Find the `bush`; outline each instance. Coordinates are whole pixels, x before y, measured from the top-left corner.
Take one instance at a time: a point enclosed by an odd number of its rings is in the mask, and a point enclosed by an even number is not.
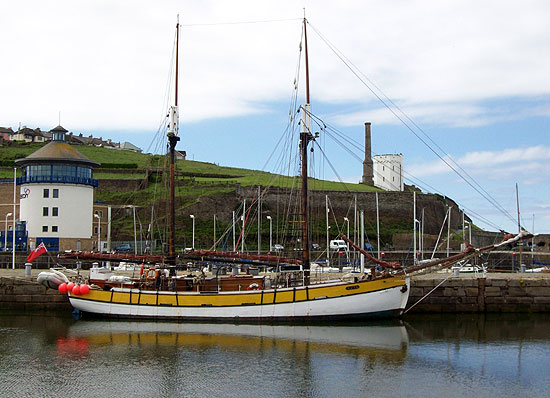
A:
[[[137,169],[138,165],[134,163],[102,163],[99,168],[108,169]]]

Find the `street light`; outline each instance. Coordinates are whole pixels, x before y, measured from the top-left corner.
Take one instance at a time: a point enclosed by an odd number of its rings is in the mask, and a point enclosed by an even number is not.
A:
[[[468,243],[472,244],[472,239],[471,222],[467,221],[463,221],[466,223],[464,224],[468,224],[469,234],[469,239]],[[465,233],[464,235],[464,240],[465,238]]]
[[[8,230],[7,223],[8,217],[12,216],[12,213],[7,213],[5,219],[5,238],[4,247],[4,251],[7,251],[7,238]]]
[[[349,219],[346,217],[344,217],[344,221],[347,222],[347,236],[349,240]],[[348,251],[349,249],[349,243],[347,243]]]
[[[268,216],[265,217],[269,220],[270,224],[270,246],[269,244],[270,249],[269,250],[271,251],[273,246],[272,243],[272,217],[268,215]]]
[[[418,258],[416,257],[420,254],[418,253],[417,252],[417,246],[416,235],[417,229],[416,225],[418,224],[418,231],[420,234],[421,222],[417,219],[415,219],[414,222],[414,256],[413,263],[415,264],[418,262]],[[422,248],[419,244],[420,247],[419,248],[420,252],[422,252]],[[419,235],[419,239],[420,241],[420,237]]]
[[[100,225],[100,221],[101,217],[97,214],[94,214],[94,218],[97,218],[98,220],[98,239],[97,246],[98,252],[101,252],[100,241],[100,232],[101,234]]]
[[[195,246],[194,247],[195,233],[195,217],[194,215],[190,215],[190,217],[192,220],[192,250],[194,250]]]

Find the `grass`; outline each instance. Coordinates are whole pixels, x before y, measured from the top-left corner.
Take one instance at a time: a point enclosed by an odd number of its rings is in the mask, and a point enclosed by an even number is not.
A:
[[[179,160],[176,164],[176,171],[186,174],[184,178],[193,177],[190,186],[197,186],[197,194],[200,195],[204,184],[226,186],[238,184],[245,187],[252,186],[295,187],[299,184],[294,177],[284,176],[262,171],[222,166],[218,166],[212,163],[187,160]],[[166,160],[165,156],[138,153],[130,151],[117,150],[91,146],[77,146],[77,150],[89,159],[102,163],[137,164],[142,173],[106,173],[98,169],[94,174],[95,179],[140,179],[145,177],[145,169],[152,167],[161,168],[165,166]],[[313,190],[324,190],[362,192],[376,191],[379,189],[361,184],[356,184],[309,179],[309,188]],[[11,160],[26,157],[46,144],[18,144],[0,147],[0,159]],[[13,178],[13,171],[8,168],[0,169],[0,178]],[[219,188],[218,191],[225,192],[227,188]],[[181,193],[188,194],[189,187]]]
[[[199,197],[221,195],[234,192],[238,185],[246,187],[258,186],[288,188],[296,188],[300,186],[299,180],[294,176],[284,176],[263,171],[253,170],[216,165],[212,163],[179,159],[176,164],[177,178],[178,183],[176,190],[178,212],[196,201]],[[135,173],[107,172],[99,168],[94,173],[94,178],[113,180],[144,179],[146,175],[146,170],[152,168],[165,168],[167,160],[165,156],[122,151],[91,146],[76,146],[77,150],[89,159],[102,163],[131,164],[139,165]],[[167,195],[166,182],[166,174],[160,175],[154,173],[149,176],[149,183],[145,189],[129,192],[109,192],[97,190],[95,199],[114,205],[133,204],[143,209],[149,208],[152,203],[166,200]],[[377,191],[377,188],[364,185],[309,179],[309,189],[316,190],[359,192]],[[17,144],[19,145],[0,146],[0,159],[11,160],[26,157],[40,148],[45,144]],[[120,213],[113,222],[114,233],[121,237],[133,235],[132,217]],[[197,224],[197,238],[202,235],[210,236],[211,223]],[[178,240],[185,239],[189,240],[189,228],[178,225]],[[13,169],[9,167],[0,168],[0,178],[13,178]],[[324,226],[313,226],[312,234],[323,234]],[[269,234],[266,229],[261,235]],[[400,226],[394,226],[397,231]],[[19,169],[17,175],[21,175]],[[263,229],[268,228],[264,224]]]

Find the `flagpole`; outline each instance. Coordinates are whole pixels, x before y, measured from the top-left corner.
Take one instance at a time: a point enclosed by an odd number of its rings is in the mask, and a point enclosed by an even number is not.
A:
[[[15,270],[15,254],[16,246],[15,242],[16,242],[15,236],[16,232],[15,229],[16,221],[15,223],[16,217],[16,186],[17,188],[16,179],[16,170],[17,170],[14,166],[14,179],[13,200],[13,216],[12,237],[12,269]]]

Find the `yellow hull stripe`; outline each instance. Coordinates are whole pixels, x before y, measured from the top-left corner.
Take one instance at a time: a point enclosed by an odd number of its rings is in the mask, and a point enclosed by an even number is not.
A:
[[[307,289],[303,287],[298,287],[294,289],[285,289],[277,290],[217,293],[178,292],[178,294],[152,291],[137,291],[127,292],[92,290],[87,294],[72,297],[90,301],[122,304],[181,307],[195,307],[208,306],[217,307],[288,303],[319,299],[349,296],[383,290],[406,285],[405,277],[393,277],[372,281],[362,281],[355,283],[349,283],[330,286],[322,286],[310,285]]]

